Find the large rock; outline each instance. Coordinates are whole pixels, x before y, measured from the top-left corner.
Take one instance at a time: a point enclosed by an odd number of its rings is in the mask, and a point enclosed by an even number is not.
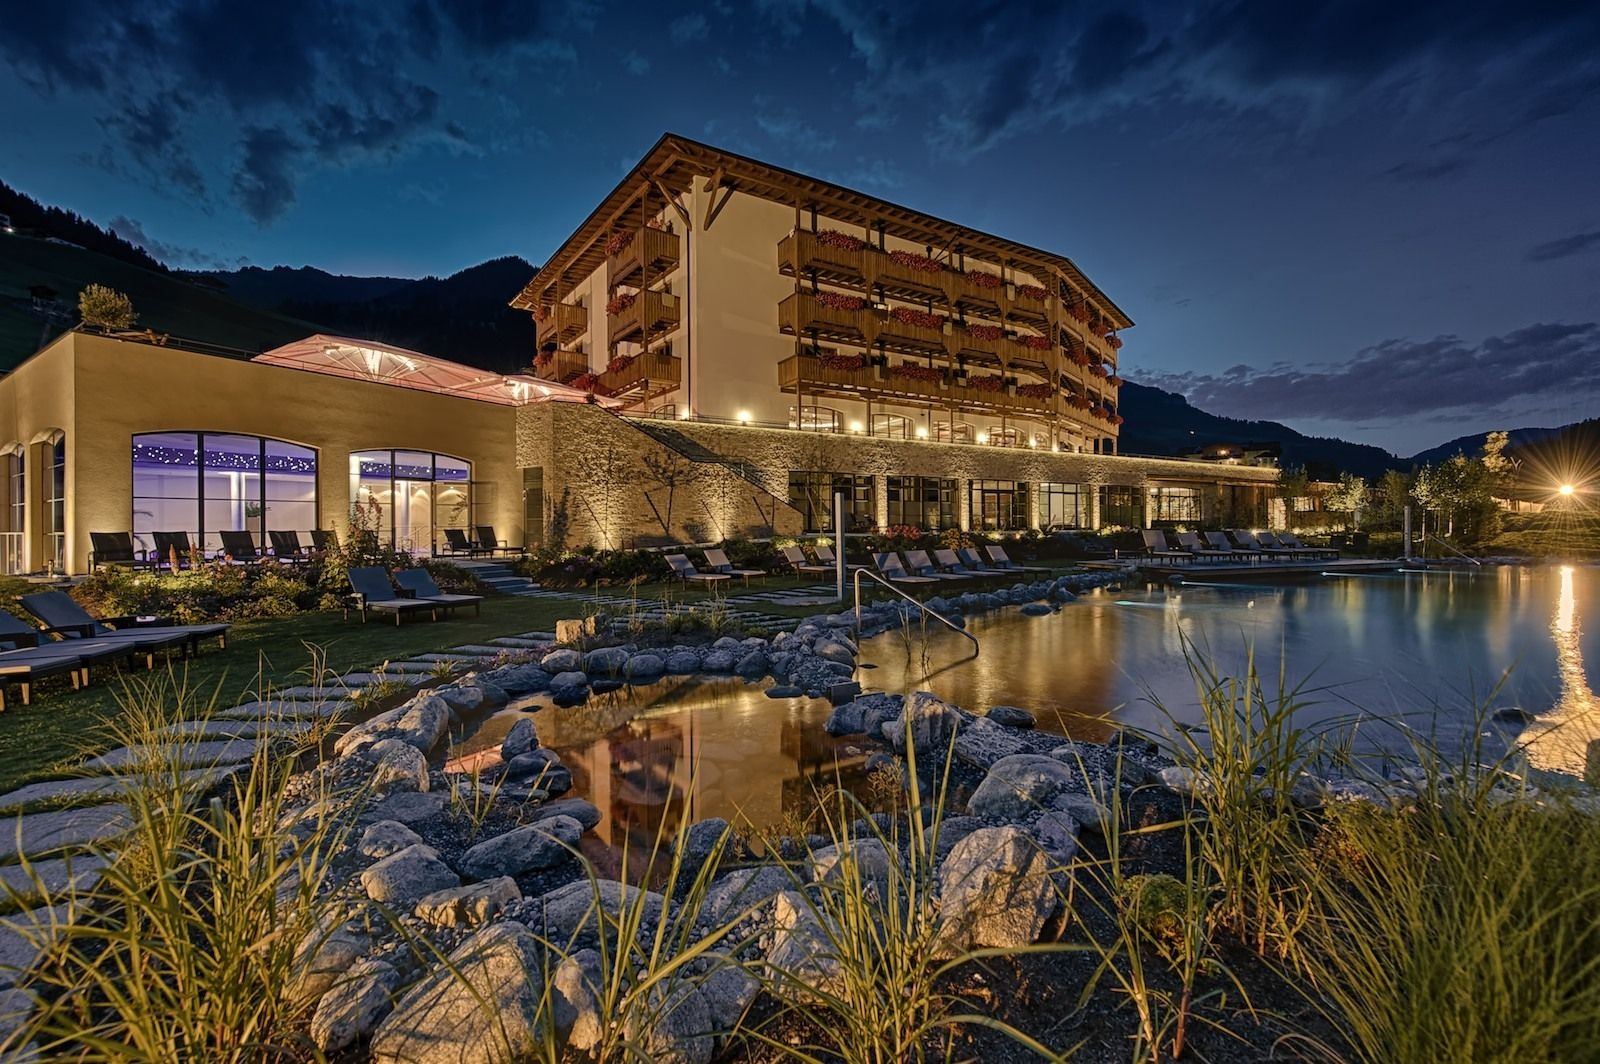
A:
[[[402,823],[392,820],[383,820],[370,825],[363,834],[358,845],[358,852],[363,856],[375,859],[384,858],[412,846],[423,843],[422,837]]]
[[[617,676],[621,673],[629,658],[629,651],[620,647],[606,647],[590,651],[584,658],[581,670],[592,676]]]
[[[736,870],[718,878],[706,892],[701,909],[701,922],[710,927],[716,927],[728,922],[740,913],[760,907],[776,894],[796,886],[794,878],[782,868],[772,865],[761,865]]]
[[[910,747],[920,754],[944,753],[960,722],[960,717],[955,708],[930,692],[918,691],[906,699],[900,716],[883,721],[882,734],[885,740],[897,747]]]
[[[689,651],[678,651],[668,655],[665,661],[666,672],[672,675],[687,675],[699,671],[701,664],[701,658],[696,654]]]
[[[1043,851],[1056,867],[1063,867],[1070,863],[1076,855],[1078,848],[1079,823],[1067,813],[1057,810],[1048,810],[1030,825],[1031,831]]]
[[[540,667],[546,672],[553,676],[559,673],[582,670],[584,655],[579,651],[568,648],[563,648],[552,651],[541,660]]]
[[[599,1045],[604,1033],[605,1020],[600,1005],[600,998],[603,992],[603,969],[601,956],[595,949],[582,949],[563,957],[554,974],[551,987],[551,1007],[553,1023],[558,1039],[564,1043],[569,1051],[587,1053]]]
[[[856,656],[853,650],[839,639],[827,639],[818,641],[812,648],[813,655],[824,660],[839,663],[849,666],[853,669],[856,663]]]
[[[715,1053],[714,1028],[706,999],[692,983],[684,983],[654,988],[646,993],[646,1008],[629,1012],[624,1021],[624,1032],[630,1046],[653,1064],[709,1064]]]
[[[1016,754],[996,761],[968,801],[967,813],[990,821],[1020,822],[1049,807],[1056,795],[1071,789],[1082,789],[1080,777],[1072,768],[1049,756],[1030,754]]]
[[[470,885],[449,888],[428,894],[418,900],[414,912],[417,917],[434,926],[449,927],[473,927],[488,922],[505,907],[521,899],[522,893],[515,880],[507,875]]]
[[[641,653],[630,657],[624,667],[624,675],[630,683],[648,683],[659,679],[667,670],[667,665],[660,656],[652,653]]]
[[[644,913],[642,934],[648,935],[660,918],[664,901],[663,896],[655,892],[641,892],[639,888],[612,880],[591,880],[584,878],[530,900],[527,913],[543,929],[543,937],[558,949],[594,938],[597,931],[596,915],[599,910],[615,920],[625,907],[643,906]]]
[[[584,700],[588,695],[589,677],[582,671],[564,671],[552,677],[549,690],[552,699],[558,703],[575,704]]]
[[[566,858],[585,831],[578,821],[566,816],[555,816],[526,825],[476,844],[465,852],[458,862],[463,873],[474,880],[483,880],[504,876],[515,876],[525,872],[549,868]]]
[[[542,1041],[539,1018],[546,998],[543,970],[543,947],[529,929],[512,922],[498,922],[479,931],[448,956],[447,961],[405,995],[375,1033],[371,1045],[371,1060],[377,1064],[507,1064],[535,1058]]]
[[[370,1034],[391,1009],[392,996],[401,983],[400,973],[389,963],[368,959],[355,963],[320,1000],[310,1022],[309,1033],[314,1044],[324,1053],[336,1053],[353,1045]]]
[[[430,846],[416,844],[377,861],[361,873],[361,883],[369,898],[377,902],[410,905],[428,893],[459,885],[460,879]]]
[[[1024,753],[1030,749],[1026,741],[1017,734],[1015,730],[1001,725],[986,717],[978,717],[958,733],[954,741],[954,755],[959,761],[986,771],[1003,758]]]
[[[475,710],[481,707],[487,701],[484,689],[474,684],[466,684],[459,682],[435,688],[434,693],[443,700],[458,714]]]
[[[375,791],[384,792],[401,790],[406,791],[427,792],[430,788],[428,765],[425,756],[417,747],[398,739],[390,738],[381,740],[363,750],[360,756],[372,762],[370,782]]]
[[[885,845],[880,839],[869,837],[823,847],[815,851],[812,856],[813,876],[818,881],[844,878],[846,882],[886,882],[889,878],[891,858]]]
[[[824,731],[829,735],[837,737],[864,734],[865,708],[862,704],[862,700],[857,699],[838,706],[834,708],[824,725]]]
[[[574,798],[551,801],[533,809],[531,814],[533,822],[539,821],[558,816],[565,816],[577,821],[584,831],[591,830],[598,825],[602,817],[600,810],[593,804],[583,799]]]
[[[1017,707],[1003,706],[992,706],[986,715],[986,719],[996,724],[1011,728],[1024,729],[1031,729],[1035,727],[1036,720],[1033,714],[1026,710]]]
[[[720,673],[732,672],[737,661],[735,654],[731,650],[723,649],[713,649],[704,656],[701,666],[705,672]]]
[[[546,690],[549,684],[550,674],[535,664],[506,665],[483,674],[484,679],[500,688],[511,696],[518,696]]]
[[[958,843],[940,865],[942,933],[950,947],[957,950],[973,947],[1015,948],[1034,943],[1059,901],[1050,877],[1051,863],[1039,847],[1022,829],[1010,825],[976,830]]]
[[[682,849],[683,858],[696,868],[710,857],[729,830],[729,822],[722,818],[709,818],[694,823],[685,831]]]
[[[529,717],[522,717],[513,723],[502,742],[500,751],[502,760],[507,762],[538,747],[539,741],[534,721]]]
[[[293,963],[293,996],[297,1000],[308,1004],[321,998],[371,949],[372,941],[368,935],[353,927],[324,925],[311,931],[298,943]]]
[[[736,662],[734,670],[737,675],[747,679],[757,679],[766,675],[770,668],[770,662],[766,653],[762,649],[751,650]]]
[[[450,707],[444,700],[429,692],[423,692],[404,704],[358,724],[338,738],[335,744],[335,755],[341,757],[366,748],[384,739],[398,739],[425,753],[433,749],[448,731],[451,715]]]
[[[842,970],[837,951],[813,908],[798,891],[783,891],[775,896],[772,906],[772,938],[766,957],[767,964],[780,975],[789,991],[803,994],[803,988],[811,988],[827,994],[838,989]]]

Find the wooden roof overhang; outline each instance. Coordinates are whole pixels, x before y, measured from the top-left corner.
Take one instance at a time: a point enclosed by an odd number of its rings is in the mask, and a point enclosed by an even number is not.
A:
[[[638,228],[672,198],[690,189],[696,177],[706,180],[707,190],[721,186],[816,213],[841,223],[851,223],[934,248],[936,257],[960,249],[985,260],[1015,266],[1043,279],[1059,273],[1122,329],[1135,323],[1066,257],[953,223],[888,201],[675,135],[666,133],[585,220],[510,303],[524,311],[563,299],[605,260],[604,243],[613,230]]]

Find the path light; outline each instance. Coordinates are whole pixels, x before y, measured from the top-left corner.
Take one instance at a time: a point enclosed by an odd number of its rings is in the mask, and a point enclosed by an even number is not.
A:
[[[741,424],[750,424],[752,417],[748,410],[739,410],[736,415],[736,420]]]
[[[852,421],[850,424],[850,432],[856,434],[861,434],[864,429],[862,422],[858,421]]]
[[[1572,496],[1576,490],[1575,486],[1569,483],[1564,483],[1558,487],[1558,493],[1563,496]]]
[[[930,435],[926,426],[918,426],[916,429],[916,436],[920,439],[926,439]]]

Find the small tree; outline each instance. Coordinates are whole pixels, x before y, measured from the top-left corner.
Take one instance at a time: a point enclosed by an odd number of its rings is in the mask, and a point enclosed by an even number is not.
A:
[[[1368,485],[1364,478],[1344,471],[1335,486],[1326,493],[1324,501],[1329,510],[1348,515],[1350,527],[1359,528],[1360,512],[1366,503],[1368,495]]]
[[[1368,517],[1368,525],[1387,530],[1395,530],[1403,527],[1404,511],[1411,498],[1411,478],[1404,472],[1392,469],[1385,472],[1377,483]]]
[[[97,284],[90,284],[80,292],[78,303],[82,324],[106,330],[131,328],[136,318],[132,303],[128,296],[108,287]]]

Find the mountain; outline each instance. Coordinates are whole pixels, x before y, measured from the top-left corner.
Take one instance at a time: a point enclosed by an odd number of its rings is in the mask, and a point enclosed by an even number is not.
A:
[[[1413,455],[1407,462],[1415,465],[1434,464],[1448,459],[1459,453],[1470,457],[1478,455],[1482,451],[1486,434],[1481,432],[1459,437]],[[1558,427],[1529,427],[1510,430],[1507,451],[1513,453],[1533,449],[1538,445],[1577,427],[1576,424]]]
[[[1175,455],[1212,443],[1276,443],[1282,448],[1281,463],[1284,467],[1304,466],[1314,479],[1333,479],[1343,470],[1374,480],[1388,469],[1408,468],[1410,463],[1381,448],[1332,438],[1308,436],[1278,422],[1238,419],[1211,414],[1192,406],[1184,395],[1129,381],[1121,387],[1119,411],[1126,419],[1118,448],[1127,454]]]
[[[73,212],[43,204],[0,180],[0,213],[7,217],[13,229],[23,235],[33,235],[65,242],[102,254],[125,263],[158,273],[167,273],[167,267],[141,248]]]

